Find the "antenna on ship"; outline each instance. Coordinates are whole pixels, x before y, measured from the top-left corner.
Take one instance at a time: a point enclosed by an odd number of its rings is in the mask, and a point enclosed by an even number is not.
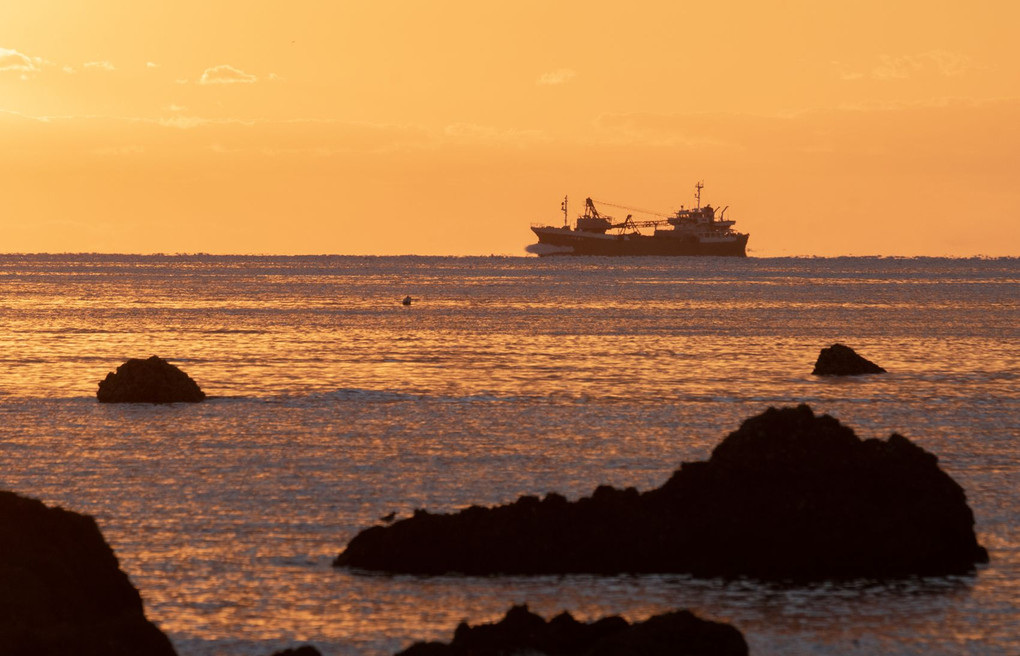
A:
[[[564,227],[567,227],[569,223],[568,218],[568,196],[565,195],[562,203],[561,204],[561,210],[563,211],[564,219]]]
[[[697,208],[700,209],[700,199],[701,191],[703,188],[703,181],[699,181],[696,185],[696,192]]]

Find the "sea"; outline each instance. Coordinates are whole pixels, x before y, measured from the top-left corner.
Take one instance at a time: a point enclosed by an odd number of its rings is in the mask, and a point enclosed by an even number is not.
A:
[[[146,615],[169,636],[181,656],[265,656],[283,648],[312,643],[326,656],[388,656],[418,640],[450,640],[457,624],[496,621],[515,603],[548,617],[565,610],[585,621],[616,613],[634,621],[677,608],[738,627],[755,655],[1020,655],[1020,260],[925,258],[617,258],[132,255],[0,255],[0,487],[94,517],[145,602]],[[332,567],[331,562],[357,532],[387,516],[497,504],[554,491],[576,500],[603,484],[649,489],[661,485],[682,462],[702,460],[745,419],[769,408],[803,404],[837,418],[866,439],[900,433],[929,451],[964,489],[990,560],[971,575],[795,585],[672,575],[484,577],[365,574]],[[201,404],[109,405],[96,402],[97,383],[128,358],[162,356],[188,373],[211,398]],[[827,379],[810,375],[820,349],[839,341],[889,370],[883,375]]]

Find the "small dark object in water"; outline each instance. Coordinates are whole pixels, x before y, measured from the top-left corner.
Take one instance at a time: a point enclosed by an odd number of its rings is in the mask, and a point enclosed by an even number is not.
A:
[[[176,656],[170,640],[145,617],[141,597],[119,565],[116,557],[92,517],[55,507],[50,507],[37,500],[0,490],[0,650],[0,654],[23,656]]]
[[[380,520],[387,523],[391,522],[395,519],[396,515],[396,511],[393,511],[381,517],[380,516]]]
[[[862,440],[830,415],[816,416],[807,405],[769,410],[747,420],[716,447],[708,461],[684,463],[661,487],[645,492],[601,485],[589,496],[570,503],[563,495],[523,496],[513,503],[491,508],[473,506],[452,514],[437,514],[422,510],[387,526],[377,525],[359,532],[336,558],[333,565],[369,570],[436,575],[455,572],[471,575],[593,573],[688,573],[701,577],[752,577],[762,580],[811,580],[965,574],[989,557],[976,541],[973,515],[962,488],[938,466],[937,458],[901,435]]]
[[[412,297],[408,295],[402,300],[402,304],[406,306],[408,306],[412,304]]]
[[[821,349],[812,374],[822,376],[846,376],[868,374],[886,373],[885,369],[857,354],[853,349],[837,342],[830,347]]]
[[[581,623],[565,611],[548,622],[530,611],[526,606],[513,606],[499,623],[471,626],[464,622],[458,626],[450,643],[417,642],[396,656],[501,656],[505,654],[542,654],[546,656],[674,656],[678,654],[696,654],[704,656],[747,656],[748,647],[742,633],[731,625],[703,620],[686,610],[665,613],[634,624],[619,616],[606,617],[591,623]]]
[[[130,359],[108,375],[100,382],[97,397],[100,402],[109,403],[156,403],[199,402],[205,399],[206,395],[188,375],[175,366],[156,356],[145,359]]]

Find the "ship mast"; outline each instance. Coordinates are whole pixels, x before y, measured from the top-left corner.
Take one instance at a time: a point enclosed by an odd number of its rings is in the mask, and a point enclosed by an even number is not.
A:
[[[564,227],[568,227],[569,223],[568,218],[568,196],[565,196],[561,204],[561,208],[563,212],[564,218]]]
[[[696,185],[696,193],[697,209],[700,209],[700,201],[701,191],[703,188],[703,181],[699,181]]]

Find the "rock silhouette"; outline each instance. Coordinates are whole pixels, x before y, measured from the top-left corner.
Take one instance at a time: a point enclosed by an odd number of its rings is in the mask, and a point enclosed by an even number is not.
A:
[[[322,656],[320,652],[314,646],[308,645],[304,645],[299,647],[286,649],[282,651],[276,652],[270,656]]]
[[[130,359],[117,368],[116,372],[108,373],[105,379],[99,383],[97,397],[100,402],[113,403],[155,403],[198,402],[204,400],[206,395],[188,375],[175,366],[156,356],[145,359]]]
[[[7,656],[132,656],[174,656],[175,652],[168,638],[145,617],[141,598],[123,571],[92,517],[45,505],[40,501],[0,490],[0,654]]]
[[[527,606],[513,606],[499,623],[472,626],[463,623],[458,626],[450,643],[418,642],[396,656],[502,656],[506,654],[542,654],[546,656],[684,656],[746,656],[748,647],[740,631],[730,625],[701,620],[688,611],[678,611],[656,616],[633,625],[620,616],[607,617],[592,623],[581,623],[565,612],[548,621],[528,610]]]
[[[574,502],[551,492],[544,499],[525,495],[513,503],[492,508],[474,506],[453,514],[435,514],[418,509],[411,518],[362,530],[335,559],[334,565],[361,569],[424,574],[688,573],[698,576],[748,576],[766,580],[807,580],[968,573],[988,555],[975,539],[973,516],[961,487],[937,466],[937,458],[900,435],[863,441],[829,415],[816,416],[806,404],[794,408],[772,409],[748,419],[715,448],[709,461],[685,463],[661,487],[645,492],[601,486],[590,496]]]
[[[857,354],[853,349],[842,344],[838,343],[821,350],[813,370],[811,374],[822,376],[846,376],[881,373],[886,373],[885,369]]]

